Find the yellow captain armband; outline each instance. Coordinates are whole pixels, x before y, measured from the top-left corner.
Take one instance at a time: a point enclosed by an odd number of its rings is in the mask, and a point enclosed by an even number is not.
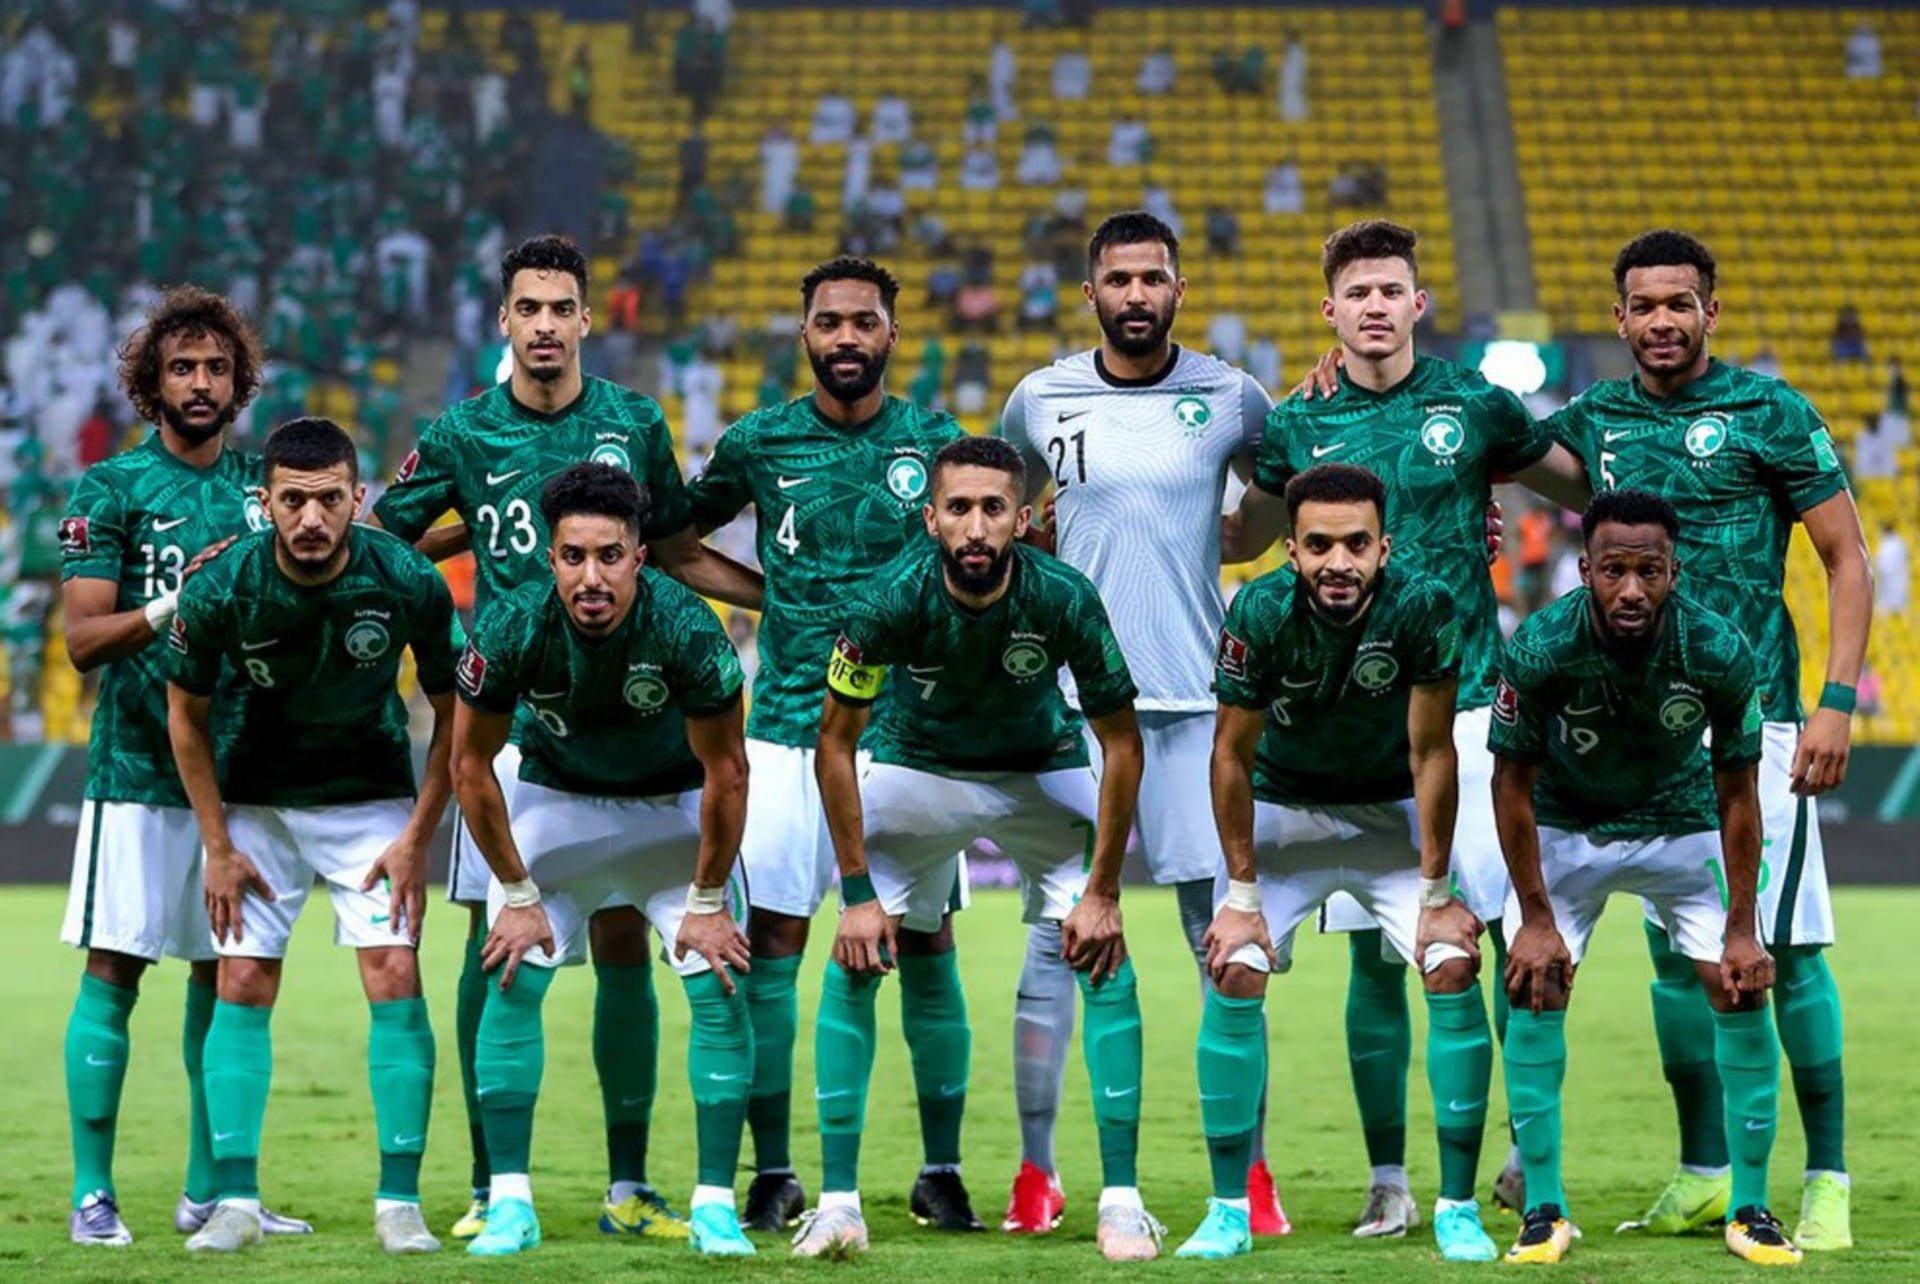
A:
[[[886,670],[884,666],[863,664],[861,649],[842,635],[835,643],[828,667],[827,683],[830,690],[845,700],[856,703],[867,703],[876,699],[882,686]]]

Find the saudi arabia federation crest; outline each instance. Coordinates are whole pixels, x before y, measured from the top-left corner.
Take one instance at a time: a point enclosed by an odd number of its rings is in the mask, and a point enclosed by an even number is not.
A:
[[[269,518],[259,499],[251,495],[246,498],[244,506],[244,518],[250,531],[264,531],[269,525]]]
[[[369,663],[384,655],[390,645],[390,637],[385,627],[375,620],[363,620],[354,624],[347,630],[344,640],[345,649],[357,663]]]
[[[1704,416],[1691,422],[1684,433],[1684,444],[1687,451],[1694,459],[1707,459],[1718,453],[1725,444],[1728,434],[1726,424],[1720,419],[1710,416]]]
[[[634,709],[645,712],[657,709],[666,702],[669,692],[666,683],[656,676],[648,673],[640,673],[629,678],[623,689],[624,700]]]
[[[897,457],[888,467],[885,476],[888,489],[901,500],[913,500],[923,496],[927,487],[927,471],[925,465],[917,458],[910,456]]]
[[[1047,669],[1048,661],[1045,649],[1037,643],[1027,640],[1017,640],[1003,652],[1002,663],[1006,672],[1018,679],[1032,678]]]
[[[1354,667],[1352,676],[1355,683],[1364,690],[1375,692],[1391,687],[1399,672],[1398,662],[1391,654],[1384,652],[1375,652],[1361,658]]]
[[[1434,412],[1427,417],[1420,432],[1420,441],[1429,452],[1440,458],[1449,458],[1458,453],[1464,445],[1464,430],[1460,420],[1454,414],[1443,412]]]
[[[589,462],[606,464],[630,473],[632,469],[630,454],[623,445],[615,442],[603,442],[595,447],[589,457]]]
[[[1211,419],[1211,411],[1206,401],[1198,396],[1183,396],[1173,404],[1172,413],[1176,421],[1186,435],[1196,437],[1204,433]]]
[[[1672,732],[1684,732],[1696,725],[1705,715],[1704,705],[1697,697],[1687,694],[1678,694],[1670,697],[1661,705],[1658,716],[1663,727]]]

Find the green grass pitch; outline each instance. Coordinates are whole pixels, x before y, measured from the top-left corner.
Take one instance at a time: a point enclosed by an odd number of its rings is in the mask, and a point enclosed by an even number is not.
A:
[[[1424,1227],[1405,1241],[1356,1242],[1348,1234],[1367,1175],[1340,1039],[1346,947],[1339,939],[1303,939],[1295,972],[1274,982],[1268,1004],[1274,1105],[1267,1129],[1271,1156],[1296,1233],[1233,1265],[1174,1262],[1170,1251],[1200,1218],[1207,1179],[1194,1082],[1195,976],[1179,941],[1171,895],[1130,891],[1125,902],[1146,1014],[1147,1073],[1141,1178],[1149,1208],[1170,1226],[1166,1258],[1145,1267],[1109,1266],[1091,1244],[1099,1177],[1082,1067],[1072,1060],[1060,1133],[1060,1160],[1070,1211],[1058,1232],[1040,1239],[941,1236],[911,1224],[905,1198],[918,1162],[917,1123],[895,1001],[886,996],[863,1170],[874,1251],[860,1264],[794,1263],[771,1237],[750,1263],[705,1263],[674,1243],[606,1241],[594,1228],[605,1169],[589,1044],[591,972],[575,968],[557,982],[548,1004],[548,1063],[535,1140],[535,1185],[547,1243],[511,1264],[474,1261],[452,1246],[436,1258],[392,1261],[378,1255],[369,1232],[375,1165],[364,1059],[366,1016],[350,960],[330,945],[329,912],[316,907],[302,924],[274,1025],[277,1065],[262,1166],[268,1202],[316,1222],[317,1236],[273,1243],[240,1261],[189,1260],[169,1222],[183,1172],[185,1108],[178,1048],[184,968],[173,963],[150,974],[134,1019],[133,1063],[119,1137],[118,1181],[125,1214],[138,1239],[130,1250],[80,1249],[65,1242],[69,1162],[60,1045],[80,964],[56,939],[63,892],[12,887],[1,893],[16,957],[0,985],[8,1025],[0,1047],[0,1278],[41,1282],[277,1277],[346,1280],[745,1278],[967,1279],[1267,1276],[1286,1279],[1457,1279],[1480,1268],[1439,1263]],[[1715,1236],[1653,1243],[1613,1236],[1614,1224],[1638,1214],[1672,1167],[1671,1109],[1652,1043],[1636,907],[1622,901],[1603,923],[1578,985],[1570,1028],[1566,1169],[1573,1212],[1587,1234],[1557,1276],[1571,1280],[1726,1281],[1754,1271],[1726,1254]],[[1847,1003],[1848,1095],[1856,1251],[1807,1261],[1801,1274],[1831,1279],[1920,1279],[1919,1147],[1914,1112],[1920,1091],[1902,942],[1920,919],[1920,892],[1861,889],[1838,896],[1844,946],[1832,956]],[[1018,1156],[1009,1052],[1012,998],[1024,942],[1011,893],[984,893],[958,926],[975,1039],[965,1172],[983,1218],[996,1225]],[[442,1055],[424,1187],[430,1223],[443,1231],[466,1202],[466,1135],[453,1052],[453,995],[462,920],[442,904],[428,917],[424,965]],[[692,1129],[684,1076],[685,1005],[663,972],[662,1088],[654,1125],[653,1180],[682,1204],[693,1181]],[[825,951],[816,947],[804,971],[795,1158],[810,1192],[819,1181],[810,1076],[811,1008]],[[1417,1016],[1410,1111],[1410,1165],[1416,1197],[1430,1210],[1436,1171],[1420,1054],[1425,1016]],[[1786,1086],[1772,1188],[1776,1210],[1792,1225],[1803,1142]],[[1482,1166],[1483,1197],[1505,1146],[1496,1134]],[[1488,1216],[1496,1241],[1511,1242],[1513,1218]]]

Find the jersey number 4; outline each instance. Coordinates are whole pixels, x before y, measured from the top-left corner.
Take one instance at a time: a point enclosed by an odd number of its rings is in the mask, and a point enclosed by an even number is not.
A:
[[[1069,436],[1054,436],[1047,439],[1048,452],[1053,456],[1054,483],[1057,491],[1073,484],[1084,484],[1087,480],[1086,453],[1085,441],[1086,433],[1083,428]],[[1068,468],[1071,455],[1072,469]]]

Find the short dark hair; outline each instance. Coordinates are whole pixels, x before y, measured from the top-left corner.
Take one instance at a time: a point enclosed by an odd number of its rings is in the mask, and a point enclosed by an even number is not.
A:
[[[153,424],[161,423],[162,342],[169,337],[198,338],[211,337],[225,349],[233,365],[234,409],[244,408],[260,388],[263,363],[261,345],[253,329],[238,309],[225,297],[191,284],[170,288],[148,313],[143,325],[131,335],[119,352],[118,379],[140,419]]]
[[[513,279],[520,270],[564,271],[572,275],[578,283],[580,298],[585,301],[588,291],[588,260],[576,243],[570,238],[555,233],[528,238],[508,251],[500,261],[500,287],[503,300],[511,295]]]
[[[1717,264],[1712,254],[1702,242],[1688,233],[1674,229],[1659,229],[1640,234],[1621,249],[1613,263],[1613,274],[1617,292],[1623,299],[1626,294],[1626,277],[1631,270],[1658,266],[1692,266],[1699,275],[1705,298],[1712,298],[1716,286]]]
[[[318,416],[304,416],[286,421],[273,431],[266,441],[263,454],[263,480],[270,481],[276,466],[301,471],[320,471],[344,462],[348,466],[349,481],[357,484],[359,478],[357,450],[349,434],[336,421]]]
[[[1413,229],[1386,219],[1368,219],[1351,223],[1329,235],[1323,244],[1322,257],[1323,276],[1330,292],[1341,270],[1355,261],[1398,257],[1405,260],[1417,284],[1418,266],[1415,252],[1418,236]]]
[[[1168,224],[1149,212],[1135,209],[1113,214],[1101,222],[1090,237],[1087,249],[1088,279],[1093,279],[1100,256],[1111,246],[1157,242],[1166,246],[1175,276],[1179,271],[1179,238]]]
[[[604,516],[625,522],[639,539],[650,512],[650,501],[647,489],[625,470],[604,462],[587,461],[572,465],[549,480],[541,494],[540,511],[552,532],[563,518],[574,515]]]
[[[803,299],[803,310],[810,311],[816,292],[820,285],[830,281],[848,280],[868,282],[877,288],[883,308],[890,318],[895,316],[895,304],[899,290],[899,281],[886,269],[869,258],[842,255],[818,264],[803,277],[800,286]]]
[[[1676,510],[1668,500],[1650,492],[1633,489],[1611,489],[1595,494],[1582,516],[1583,544],[1590,546],[1595,532],[1600,525],[1608,522],[1625,525],[1660,525],[1671,539],[1678,541],[1679,525]]]
[[[1327,463],[1314,466],[1293,476],[1285,486],[1284,495],[1290,526],[1294,523],[1299,509],[1305,502],[1338,503],[1373,503],[1384,529],[1386,502],[1385,485],[1376,474],[1365,468],[1350,464]]]
[[[941,469],[950,466],[977,466],[1004,472],[1013,477],[1018,492],[1024,496],[1027,472],[1025,462],[1018,448],[1004,438],[983,436],[966,436],[951,442],[940,450],[933,461],[936,476]]]

